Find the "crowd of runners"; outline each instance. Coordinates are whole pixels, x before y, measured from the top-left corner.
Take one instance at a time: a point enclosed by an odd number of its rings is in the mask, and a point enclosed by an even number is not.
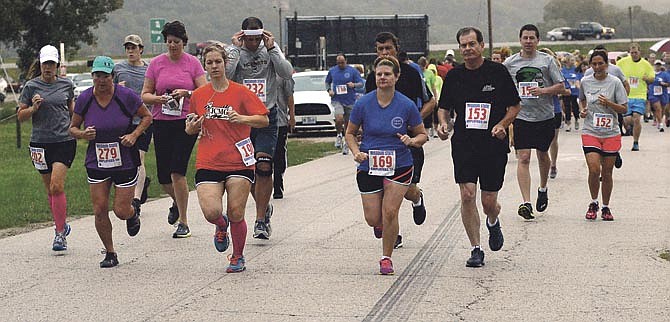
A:
[[[659,132],[670,125],[670,70],[670,53],[663,53],[662,60],[643,58],[638,44],[631,44],[627,55],[612,61],[603,45],[587,53],[555,53],[547,48],[539,48],[540,32],[532,23],[519,29],[520,52],[514,54],[507,48],[493,49],[491,59],[484,58],[485,44],[481,31],[471,26],[460,29],[455,36],[463,63],[457,63],[454,50],[448,50],[442,62],[421,57],[414,64],[401,49],[401,40],[390,32],[381,32],[371,41],[377,54],[371,72],[364,78],[340,53],[324,84],[335,108],[337,128],[336,146],[356,161],[355,179],[361,196],[363,216],[382,245],[379,273],[385,275],[394,274],[392,252],[403,245],[398,219],[403,198],[411,201],[414,224],[422,225],[428,213],[419,184],[424,163],[423,145],[431,138],[450,139],[455,181],[460,188],[461,218],[472,249],[466,267],[484,266],[477,201],[477,185],[489,235],[489,250],[499,251],[504,243],[498,199],[511,147],[515,153],[519,198],[518,215],[530,221],[550,206],[549,180],[557,177],[559,131],[581,130],[582,146],[588,170],[586,182],[590,192],[585,219],[615,220],[610,205],[613,187],[612,170],[623,165],[620,153],[622,135],[633,135],[632,151],[639,151],[642,123],[651,121]],[[247,17],[228,44],[214,43],[204,49],[201,60],[183,51],[189,39],[183,22],[169,21],[161,31],[168,50],[147,63],[142,58],[144,47],[141,37],[129,34],[122,42],[128,59],[116,65],[108,56],[96,56],[91,69],[94,85],[75,100],[72,82],[57,75],[59,56],[57,49],[49,44],[41,49],[30,79],[21,93],[18,120],[33,119],[29,154],[44,183],[55,224],[54,251],[67,251],[67,237],[72,230],[66,221],[67,203],[64,188],[66,173],[74,161],[77,139],[88,141],[85,165],[97,231],[106,252],[100,267],[114,267],[119,263],[112,239],[109,209],[112,184],[114,188],[112,206],[114,214],[125,223],[130,237],[140,232],[141,204],[145,201],[148,182],[144,161],[153,138],[159,184],[174,203],[165,213],[169,224],[177,226],[173,238],[191,237],[188,221],[188,160],[197,141],[195,183],[200,208],[206,220],[214,225],[213,243],[217,252],[225,252],[233,240],[227,273],[245,271],[244,249],[247,237],[246,204],[250,193],[255,201],[254,239],[270,239],[273,208],[270,198],[283,198],[282,174],[285,168],[286,134],[295,123],[292,104],[293,68],[259,18]],[[530,165],[533,149],[538,162],[539,182],[534,199]]]

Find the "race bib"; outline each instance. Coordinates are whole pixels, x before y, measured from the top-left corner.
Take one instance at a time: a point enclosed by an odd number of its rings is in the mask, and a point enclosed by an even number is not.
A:
[[[639,84],[639,79],[636,77],[629,77],[628,81],[631,88],[637,88]]]
[[[240,141],[235,144],[241,156],[245,166],[250,166],[255,164],[256,160],[254,156],[254,148],[249,137],[245,139]]]
[[[532,98],[538,98],[538,96],[532,95],[530,92],[530,88],[534,87],[538,87],[538,82],[519,82],[518,85],[518,91],[521,99],[522,98],[527,98],[525,99]]]
[[[396,158],[395,151],[391,150],[368,150],[369,169],[368,174],[375,176],[390,176],[394,174],[395,170]]]
[[[113,168],[122,166],[122,162],[121,158],[120,147],[118,142],[111,143],[96,143],[96,156],[99,168]]]
[[[466,129],[480,129],[487,130],[489,121],[491,106],[489,103],[466,103],[465,117],[465,121]]]
[[[654,96],[658,96],[663,95],[663,87],[661,86],[653,86],[653,94]]]
[[[342,95],[347,94],[348,91],[347,86],[348,85],[337,85],[336,88],[336,94],[338,95]]]
[[[611,114],[598,113],[594,113],[593,120],[593,122],[594,128],[599,129],[612,129],[614,116]]]
[[[175,116],[181,116],[183,108],[183,103],[184,99],[183,97],[178,100],[177,100],[170,96],[168,100],[165,104],[162,104],[162,114],[166,115]]]
[[[571,89],[577,88],[576,87],[577,80],[573,79],[569,79],[568,82],[569,84]]]
[[[262,102],[266,102],[266,79],[244,79],[243,84],[259,98]]]
[[[30,147],[30,153],[32,161],[34,165],[37,170],[48,170],[48,166],[45,159],[45,150],[42,148]]]

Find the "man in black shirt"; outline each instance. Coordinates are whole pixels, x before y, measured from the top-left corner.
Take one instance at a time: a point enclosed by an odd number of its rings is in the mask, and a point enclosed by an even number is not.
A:
[[[449,137],[448,125],[450,120],[450,111],[455,111],[454,133],[451,140],[455,180],[459,185],[461,197],[461,215],[465,229],[472,247],[471,256],[465,264],[469,267],[480,267],[484,265],[484,253],[480,247],[480,220],[476,203],[476,187],[479,180],[483,210],[487,217],[487,227],[489,231],[489,245],[492,251],[501,250],[504,241],[498,218],[501,207],[497,200],[497,195],[502,186],[509,147],[506,129],[514,120],[520,109],[520,99],[514,83],[506,68],[502,65],[483,58],[484,43],[481,31],[473,27],[466,27],[459,30],[456,37],[465,64],[457,66],[448,73],[442,88],[438,114],[439,121],[438,134],[443,141]]]
[[[436,106],[436,102],[426,87],[418,71],[406,63],[400,63],[400,75],[396,85],[396,90],[406,96],[414,102],[423,102],[420,112],[422,119],[430,115]],[[417,185],[420,181],[421,173],[424,161],[424,153],[423,148],[418,148],[410,147],[414,163],[414,173],[411,184],[404,198],[413,202],[413,216],[415,224],[419,225],[423,223],[425,219],[426,213],[422,191]],[[397,58],[398,54],[398,38],[393,34],[389,32],[382,32],[376,35],[375,43],[375,47],[378,57],[391,56]],[[376,84],[374,71],[368,75],[366,82],[366,93],[376,89]],[[402,238],[399,234],[395,247],[398,248],[402,246]]]

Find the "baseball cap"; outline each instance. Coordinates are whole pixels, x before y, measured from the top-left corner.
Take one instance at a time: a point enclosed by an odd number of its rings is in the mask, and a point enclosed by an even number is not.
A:
[[[454,51],[451,49],[450,49],[446,51],[445,57],[450,55],[453,56],[455,55]]]
[[[114,67],[114,63],[112,59],[110,57],[104,56],[97,56],[93,61],[91,73],[98,72],[98,71],[110,74],[112,73]]]
[[[138,46],[142,46],[143,48],[143,43],[141,37],[137,35],[133,34],[129,35],[127,35],[124,40],[124,46],[129,43]]]
[[[655,64],[654,62],[655,66],[657,64],[664,65],[664,62],[660,60],[655,60]]]
[[[59,56],[58,51],[55,46],[50,45],[46,45],[40,49],[39,56],[40,63],[45,63],[43,62],[51,61],[57,63],[59,62]]]

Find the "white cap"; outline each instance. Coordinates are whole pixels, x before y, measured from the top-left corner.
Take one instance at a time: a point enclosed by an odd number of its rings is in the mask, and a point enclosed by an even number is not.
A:
[[[453,50],[451,49],[450,49],[446,51],[445,57],[449,55],[450,55],[454,56],[455,54]]]
[[[655,60],[654,64],[656,65],[657,64],[663,65],[666,64],[662,61],[660,60]]]
[[[49,45],[45,45],[47,46],[42,47],[39,53],[39,57],[40,63],[43,63],[48,61],[52,61],[56,63],[60,62],[59,61],[59,55],[58,51],[55,46]]]

